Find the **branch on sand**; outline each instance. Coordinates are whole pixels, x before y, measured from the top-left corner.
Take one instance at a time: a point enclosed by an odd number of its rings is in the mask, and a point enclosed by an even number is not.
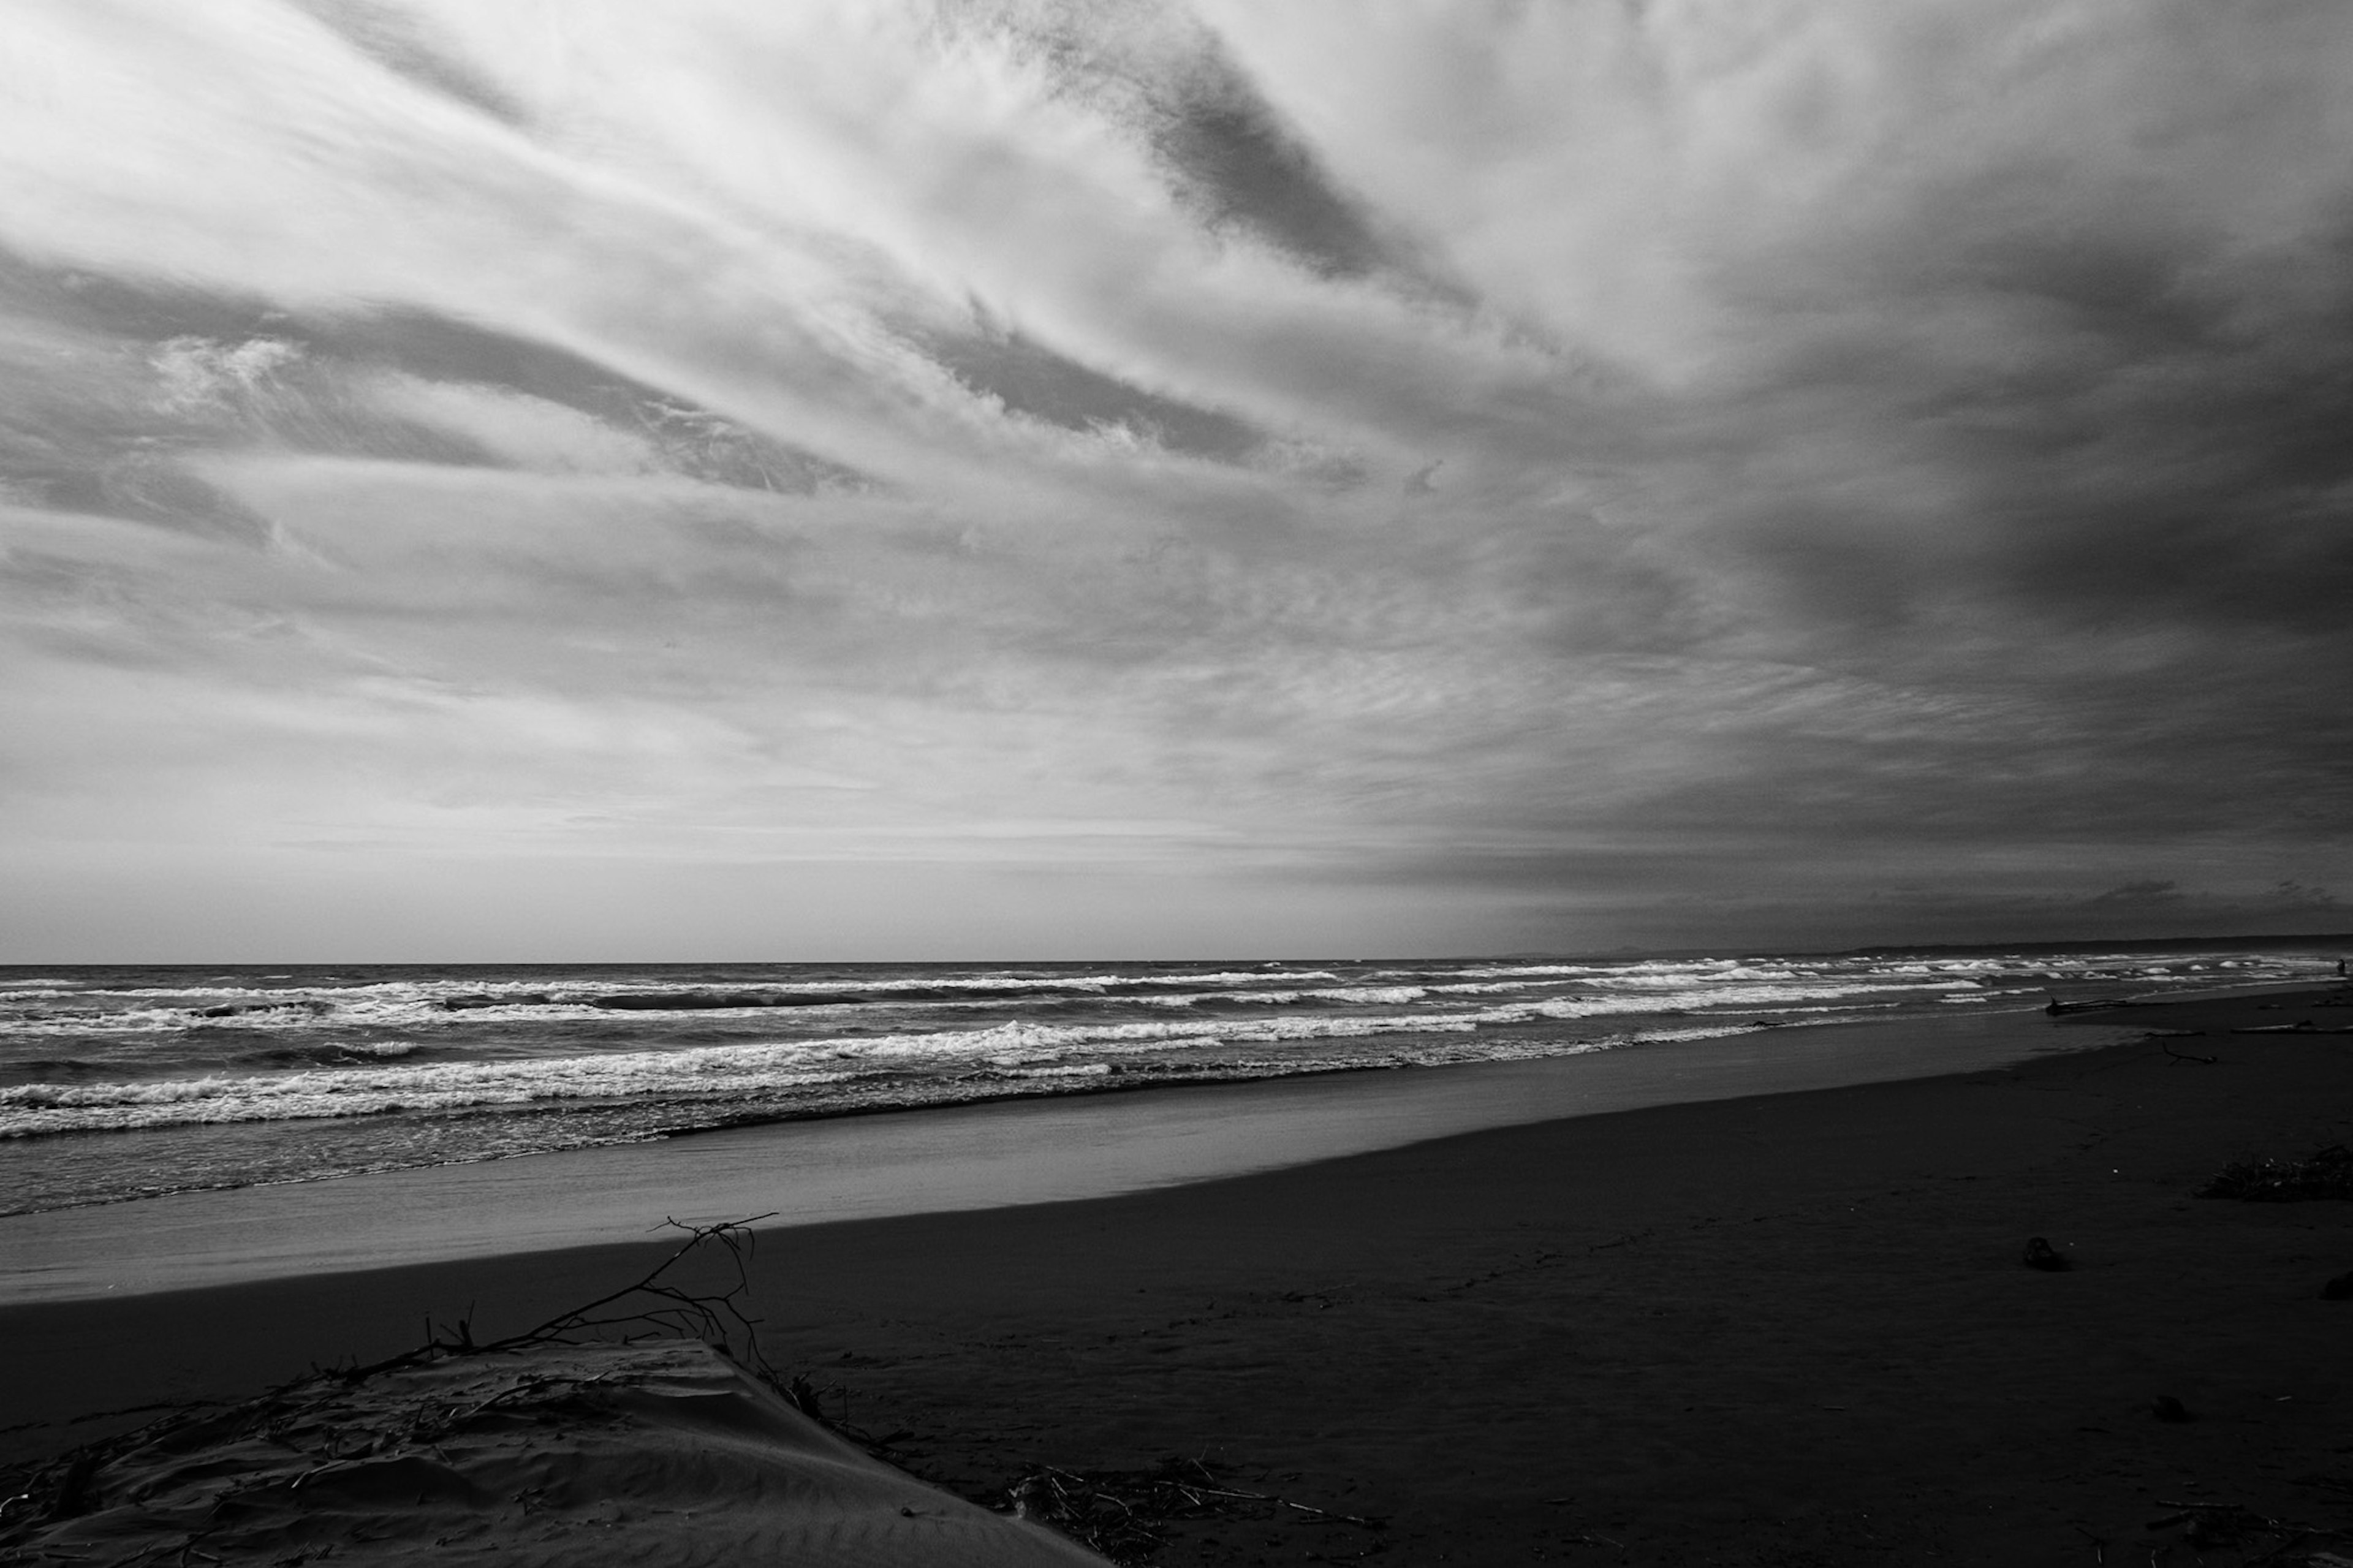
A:
[[[176,1434],[269,1434],[283,1426],[305,1389],[355,1384],[386,1373],[454,1357],[497,1355],[620,1330],[623,1343],[649,1338],[699,1339],[742,1366],[804,1413],[818,1418],[815,1393],[803,1377],[785,1378],[768,1363],[758,1343],[756,1320],[745,1310],[754,1234],[749,1227],[769,1214],[700,1226],[669,1219],[659,1227],[683,1232],[684,1241],[655,1267],[626,1287],[558,1314],[522,1332],[477,1342],[470,1316],[436,1329],[428,1323],[424,1345],[373,1363],[320,1369],[236,1405],[185,1408],[132,1430],[104,1437],[60,1455],[27,1478],[16,1494],[0,1500],[0,1548],[31,1529],[88,1512],[98,1506],[97,1474],[110,1459]],[[462,1426],[502,1401],[534,1393],[558,1380],[530,1378],[467,1410],[452,1409],[409,1435],[422,1443]],[[671,1272],[692,1254],[713,1247],[723,1253],[732,1279],[717,1290],[695,1290],[674,1282]],[[345,1458],[331,1446],[321,1465],[296,1479],[296,1484],[333,1468]]]
[[[757,1241],[751,1226],[775,1215],[771,1213],[696,1226],[668,1217],[658,1228],[681,1231],[686,1238],[672,1253],[630,1285],[569,1310],[523,1331],[486,1342],[474,1341],[470,1316],[429,1331],[425,1345],[374,1363],[326,1372],[349,1383],[447,1356],[510,1352],[603,1329],[637,1329],[623,1341],[656,1335],[701,1340],[722,1351],[782,1393],[789,1391],[759,1349],[755,1320],[743,1309],[750,1286],[748,1266]],[[687,1290],[665,1278],[691,1255],[713,1245],[725,1252],[733,1281],[717,1292]],[[628,1312],[615,1310],[633,1300],[655,1303]]]
[[[2159,1032],[2152,1031],[2144,1037],[2149,1042],[2157,1044],[2170,1064],[2188,1062],[2204,1065],[2218,1065],[2219,1058],[2200,1055],[2178,1049],[2170,1043],[2170,1039],[2187,1035],[2196,1036],[2197,1031],[2172,1032]]]

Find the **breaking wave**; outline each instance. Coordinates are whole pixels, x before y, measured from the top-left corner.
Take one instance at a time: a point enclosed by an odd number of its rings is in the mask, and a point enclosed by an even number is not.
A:
[[[939,1106],[1001,1097],[1566,1056],[1857,1019],[2034,1008],[2050,998],[2314,977],[2332,960],[2287,952],[2027,953],[1681,957],[1230,964],[412,967],[225,971],[128,967],[0,974],[0,1214],[184,1189],[527,1153],[775,1119]]]

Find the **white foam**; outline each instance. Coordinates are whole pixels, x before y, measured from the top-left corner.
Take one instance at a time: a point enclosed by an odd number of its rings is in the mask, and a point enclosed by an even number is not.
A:
[[[145,1035],[209,1029],[285,1033],[315,1028],[322,1018],[351,1026],[433,1030],[510,1021],[598,1021],[610,1026],[623,1014],[650,1010],[598,1006],[599,998],[733,993],[841,998],[839,1003],[796,1003],[791,1012],[818,1015],[866,1005],[865,998],[905,997],[920,1005],[979,1010],[1017,1005],[1021,994],[1111,997],[1122,1001],[1158,1002],[1162,997],[1141,987],[1198,986],[1194,996],[1235,994],[1238,988],[1283,982],[1340,983],[1339,975],[1321,969],[1275,972],[1164,972],[1130,975],[1094,973],[1062,976],[950,975],[885,979],[804,980],[789,975],[745,983],[687,984],[642,979],[588,984],[529,978],[407,980],[315,987],[259,987],[214,984],[79,991],[72,1000],[100,1009],[73,1016],[72,1026],[86,1033]],[[0,1019],[0,1034],[46,1034],[59,1026],[56,1016]],[[734,1008],[695,1007],[691,1012],[737,1018],[777,1010],[771,1004]],[[448,1002],[480,997],[499,998],[487,1005],[448,1006]],[[203,1016],[207,1005],[240,1008],[215,1018]],[[923,993],[980,994],[944,998]]]
[[[498,1105],[776,1093],[839,1081],[862,1071],[900,1068],[944,1072],[983,1066],[1009,1069],[1070,1066],[1071,1058],[1141,1055],[1177,1048],[1470,1032],[1487,1026],[1587,1016],[1605,1009],[1571,1000],[1452,1012],[1203,1019],[1054,1026],[1017,1019],[985,1029],[702,1047],[549,1058],[328,1068],[248,1076],[211,1075],[163,1081],[23,1085],[0,1088],[0,1136],[187,1124],[376,1114],[393,1110],[447,1111]],[[378,1047],[385,1058],[405,1054],[405,1042]]]
[[[1472,1031],[1485,1023],[1521,1022],[1536,1016],[1523,1006],[1472,1014],[1181,1021],[1056,1026],[1017,1020],[982,1030],[707,1047],[551,1058],[311,1069],[246,1077],[218,1075],[152,1082],[32,1084],[0,1088],[0,1136],[183,1124],[375,1114],[395,1110],[452,1110],[484,1106],[782,1090],[839,1079],[859,1070],[909,1066],[944,1069],[975,1065],[1050,1065],[1074,1055],[1131,1054],[1209,1041],[1266,1043],[1413,1031]]]
[[[744,984],[747,990],[845,998],[839,1005],[699,1011],[694,1019],[594,1007],[594,997],[709,989],[637,975],[585,986],[575,978],[438,978],[302,988],[153,987],[73,993],[71,1009],[0,1022],[0,1031],[38,1039],[45,1058],[70,1039],[72,1054],[105,1071],[180,1074],[120,1082],[36,1083],[0,1088],[0,1135],[504,1107],[789,1098],[875,1074],[900,1075],[911,1100],[963,1071],[1084,1078],[1158,1055],[1171,1073],[1208,1069],[1207,1054],[1281,1050],[1250,1058],[1269,1072],[1388,1061],[1492,1059],[1585,1047],[1556,1037],[1516,1038],[1495,1029],[1634,1014],[1695,1013],[1696,1038],[1745,1026],[1709,1017],[1732,1012],[1826,1016],[1934,1003],[1984,1004],[2026,975],[2101,975],[2102,955],[1937,961],[1720,959],[1357,969],[1353,981],[1330,969],[1018,974],[977,973],[800,980],[783,971]],[[211,1027],[276,1034],[320,1065],[239,1073],[199,1055]],[[502,1026],[594,1020],[600,1038],[643,1041],[719,1023],[723,1043],[585,1052],[562,1034]],[[1096,995],[1126,1012],[1122,1020],[1050,1022],[1004,1015]],[[2196,966],[2288,974],[2287,960],[2187,955],[2153,973],[2182,979]],[[925,1030],[890,997],[913,992],[914,1007],[980,1011],[989,1026]],[[192,1002],[231,997],[267,1006],[215,1021],[191,1017]],[[1399,1039],[1326,1057],[1301,1048],[1316,1040],[1360,1042],[1386,1035]],[[182,1031],[187,1052],[154,1051],[149,1036]],[[875,1036],[842,1032],[844,1013],[890,1028]],[[505,1005],[450,1011],[445,1001],[497,997]],[[2132,954],[2121,973],[2150,973],[2147,954]],[[458,1022],[491,1026],[475,1037],[448,1033]],[[438,1040],[439,1060],[410,1060]]]

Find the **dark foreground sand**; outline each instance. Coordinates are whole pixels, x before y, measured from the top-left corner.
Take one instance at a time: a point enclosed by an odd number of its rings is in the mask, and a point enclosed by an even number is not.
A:
[[[150,1430],[20,1500],[46,1515],[16,1543],[25,1557],[65,1562],[406,1563],[486,1560],[520,1568],[648,1568],[656,1563],[797,1563],[819,1568],[1102,1568],[1104,1560],[1034,1523],[992,1512],[913,1480],[814,1423],[737,1364],[694,1340],[632,1343],[533,1343],[527,1352],[435,1356],[353,1377],[321,1376],[221,1412]]]
[[[2342,992],[2095,1016],[2201,1033],[1960,1077],[1627,1112],[1480,1133],[1284,1172],[1092,1202],[817,1227],[766,1237],[754,1265],[767,1354],[826,1389],[825,1406],[881,1435],[915,1472],[976,1497],[1036,1469],[1138,1469],[1173,1454],[1211,1460],[1228,1489],[1276,1494],[1326,1513],[1260,1503],[1173,1525],[1158,1563],[2353,1563],[2353,1300],[2322,1300],[2323,1282],[2353,1269],[2353,1204],[2200,1201],[2190,1192],[2230,1160],[2304,1153],[2353,1138],[2353,1034]],[[146,1419],[130,1405],[242,1394],[321,1361],[382,1356],[417,1342],[420,1320],[472,1311],[478,1335],[511,1331],[642,1272],[652,1248],[607,1248],[111,1300],[0,1309],[1,1461]],[[2027,1237],[2045,1236],[2074,1266],[2044,1273],[2019,1261]],[[2311,1018],[2311,1034],[2231,1033]]]

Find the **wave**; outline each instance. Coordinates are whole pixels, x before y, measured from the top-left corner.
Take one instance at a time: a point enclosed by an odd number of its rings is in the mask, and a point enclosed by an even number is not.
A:
[[[427,1165],[467,1163],[569,1149],[622,1145],[694,1132],[877,1110],[932,1109],[1007,1099],[1083,1094],[1159,1084],[1238,1082],[1344,1071],[1402,1069],[1570,1056],[1749,1032],[1761,1026],[1726,1022],[1577,1040],[1538,1036],[1475,1040],[1467,1036],[1401,1037],[1371,1056],[1345,1052],[1232,1054],[1198,1061],[1103,1062],[978,1068],[925,1079],[897,1069],[853,1074],[782,1098],[748,1092],[665,1101],[628,1100],[542,1114],[496,1106],[430,1118],[261,1123],[238,1130],[242,1142],[198,1145],[188,1152],[123,1168],[98,1180],[67,1174],[60,1184],[0,1200],[0,1215],[188,1191],[308,1181]]]
[[[340,998],[483,995],[504,996],[540,992],[575,1001],[602,994],[695,994],[700,992],[759,990],[757,985],[685,985],[657,980],[565,980],[527,975],[505,980],[471,977],[413,978],[275,986],[222,984],[236,977],[215,976],[212,983],[127,986],[94,986],[61,979],[40,984],[82,985],[78,996],[150,997],[286,1000],[298,995],[324,994]],[[971,994],[982,993],[1016,996],[1053,990],[1106,993],[1137,988],[1260,984],[1271,981],[1339,983],[1343,977],[1325,967],[1293,970],[1158,971],[1135,974],[1105,973],[1049,973],[995,971],[903,977],[796,978],[787,989],[809,994]],[[293,975],[261,977],[292,981]]]
[[[202,1006],[135,1005],[110,1011],[88,1008],[92,993],[79,995],[84,1006],[69,1012],[0,1015],[0,1037],[47,1034],[68,1028],[90,1034],[142,1036],[225,1031],[294,1034],[315,1032],[321,1026],[409,1033],[511,1023],[614,1023],[628,1016],[706,1015],[744,1019],[778,1012],[822,1018],[859,1013],[1001,1011],[1012,1001],[1032,1010],[1091,1011],[1408,1006],[1475,996],[1525,995],[1550,988],[1542,981],[1436,981],[1424,984],[1350,984],[1324,971],[1273,975],[1226,973],[1190,976],[1190,987],[1176,986],[1169,976],[1082,976],[1074,981],[1039,982],[1014,994],[995,984],[813,986],[730,991],[615,990],[568,993],[539,987],[453,988],[417,984],[301,993],[241,991]],[[1581,1008],[1574,1016],[1715,1005],[1757,1006],[1889,992],[1972,991],[1977,983],[1964,980],[1890,981],[1864,975],[1773,978],[1763,969],[1702,977],[1678,971],[1586,981],[1565,1000]],[[1269,982],[1303,979],[1335,983],[1269,988]],[[195,1000],[227,994],[210,991],[175,994]]]
[[[122,1069],[120,1064],[96,1062],[76,1058],[35,1058],[8,1065],[5,1070],[35,1082],[47,1076],[85,1077],[105,1072],[118,1072]]]
[[[2012,1006],[2045,975],[2178,983],[2311,972],[2280,957],[2098,955],[1928,960],[1747,958],[1261,967],[789,973],[786,984],[720,986],[760,969],[702,971],[692,989],[649,971],[581,979],[538,971],[380,978],[347,984],[149,986],[77,990],[67,1007],[0,1012],[15,1057],[0,1065],[0,1138],[122,1128],[606,1102],[802,1090],[873,1073],[1089,1068],[1100,1063],[1310,1042],[1451,1035],[1648,1015],[1810,1016],[1996,1003]],[[692,1016],[649,1025],[634,1014]],[[1502,1053],[1503,1041],[1488,1039],[1472,1055]]]
[[[327,1066],[405,1058],[430,1049],[414,1041],[352,1041],[282,1045],[247,1053],[237,1058],[239,1063],[261,1066],[291,1066],[304,1063]]]
[[[2023,953],[1994,955],[1730,955],[1664,959],[1025,966],[691,965],[256,972],[90,969],[0,981],[0,1213],[203,1187],[306,1179],[645,1140],[725,1126],[992,1100],[1560,1056],[1714,1037],[1767,1026],[2036,1008],[2055,994],[2139,993],[2321,976],[2334,961],[2284,953]],[[132,1141],[75,1136],[125,1129],[166,1130]]]
[[[0,1137],[221,1122],[459,1110],[491,1105],[523,1106],[791,1090],[881,1070],[937,1073],[983,1067],[1008,1069],[1070,1066],[1073,1057],[1102,1058],[1210,1047],[1447,1033],[1588,1016],[1574,1003],[1537,1003],[1466,1012],[1054,1026],[1016,1020],[984,1029],[716,1046],[536,1059],[317,1068],[275,1074],[211,1075],[148,1082],[37,1083],[0,1088]]]

